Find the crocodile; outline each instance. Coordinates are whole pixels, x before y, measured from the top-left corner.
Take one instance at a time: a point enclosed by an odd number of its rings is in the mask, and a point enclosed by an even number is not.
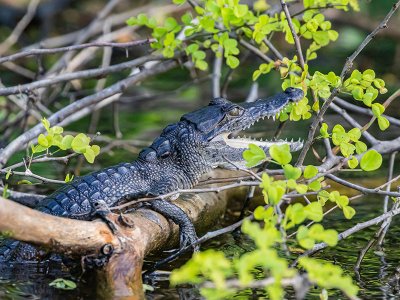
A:
[[[259,99],[253,102],[233,103],[222,97],[212,99],[209,105],[192,112],[183,115],[179,122],[167,126],[149,147],[143,149],[135,161],[118,164],[77,178],[66,184],[49,196],[41,200],[36,209],[42,212],[63,217],[88,220],[93,218],[97,203],[101,200],[109,207],[119,205],[125,201],[145,197],[156,197],[170,192],[193,187],[203,174],[217,167],[229,168],[246,166],[242,154],[250,143],[254,143],[268,153],[268,148],[274,143],[289,143],[292,152],[302,148],[302,142],[289,142],[280,140],[270,141],[255,140],[243,137],[235,137],[237,132],[248,128],[261,119],[275,117],[291,102],[296,103],[304,97],[303,90],[295,88],[288,88],[284,91],[266,99]],[[170,201],[157,199],[147,202],[147,206],[180,226],[180,247],[194,243],[197,239],[194,226],[184,211]],[[0,262],[18,262],[43,259],[43,252],[29,244],[10,239],[7,239],[0,243]]]

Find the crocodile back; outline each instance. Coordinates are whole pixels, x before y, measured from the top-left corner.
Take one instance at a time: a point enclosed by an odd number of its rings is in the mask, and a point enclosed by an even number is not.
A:
[[[141,178],[136,176],[137,174],[135,164],[129,163],[123,163],[118,165],[111,167],[77,178],[73,181],[65,185],[46,198],[42,199],[36,209],[42,212],[53,215],[78,219],[87,220],[93,218],[94,204],[97,200],[103,200],[110,206],[116,205],[119,199],[128,193],[139,192],[138,183],[141,183]],[[0,242],[0,262],[13,261],[25,261],[40,259],[39,251],[35,247],[28,244],[11,239],[6,239]]]

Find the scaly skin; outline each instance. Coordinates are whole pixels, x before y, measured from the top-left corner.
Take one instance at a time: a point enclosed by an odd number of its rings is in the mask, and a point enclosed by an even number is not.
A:
[[[209,106],[203,108],[183,116],[179,122],[166,127],[158,138],[149,147],[142,150],[137,160],[131,163],[124,163],[82,176],[65,185],[55,192],[42,200],[36,209],[49,214],[65,217],[88,220],[94,216],[96,201],[103,200],[110,207],[120,204],[124,201],[135,199],[146,196],[157,196],[181,189],[188,189],[195,185],[203,174],[218,166],[229,167],[233,162],[239,165],[243,165],[242,153],[250,142],[243,139],[226,139],[227,134],[249,127],[261,118],[274,116],[290,102],[297,102],[303,98],[303,91],[291,88],[282,93],[278,94],[271,98],[250,103],[235,104],[225,99],[220,98],[212,100]],[[197,238],[194,228],[189,218],[180,208],[169,202],[158,200],[147,203],[151,208],[173,221],[180,226],[181,234],[181,246],[195,242]],[[6,240],[0,244],[0,261],[22,261],[40,259],[42,254],[37,249],[30,245],[12,240]],[[288,142],[293,152],[301,148],[302,144]],[[266,152],[271,144],[266,142],[257,142]],[[233,146],[232,141],[236,141]]]

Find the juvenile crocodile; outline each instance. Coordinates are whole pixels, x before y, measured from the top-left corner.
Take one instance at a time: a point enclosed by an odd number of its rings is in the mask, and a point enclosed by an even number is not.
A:
[[[289,143],[292,151],[298,151],[302,146],[301,142],[293,142],[277,141],[271,142],[240,138],[230,138],[232,133],[249,128],[258,120],[275,116],[290,102],[297,102],[304,97],[303,91],[295,88],[288,88],[283,92],[266,99],[261,99],[254,102],[235,104],[223,98],[214,98],[208,106],[182,116],[179,122],[167,126],[151,145],[140,152],[137,160],[130,163],[124,163],[103,169],[78,178],[65,185],[49,196],[43,199],[36,209],[45,213],[64,217],[87,220],[91,218],[95,209],[95,203],[99,200],[105,201],[109,207],[120,204],[128,198],[133,199],[148,196],[157,196],[181,189],[187,189],[193,187],[199,180],[201,175],[216,167],[232,168],[232,164],[244,166],[242,155],[243,151],[248,148],[248,143],[255,143],[267,152],[272,143]],[[195,230],[192,223],[186,214],[178,207],[170,202],[162,200],[148,201],[148,206],[179,225],[181,246],[195,242],[197,238]],[[0,245],[0,261],[22,261],[39,259],[39,251],[34,247],[28,244],[9,239],[4,241]]]

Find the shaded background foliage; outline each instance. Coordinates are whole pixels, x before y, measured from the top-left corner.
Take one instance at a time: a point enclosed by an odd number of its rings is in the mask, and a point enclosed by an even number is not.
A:
[[[109,144],[108,140],[102,141],[101,137],[115,137],[116,133],[114,124],[115,118],[111,108],[118,110],[120,129],[124,139],[134,139],[137,144],[114,148],[101,155],[96,161],[94,166],[86,164],[82,159],[74,159],[67,167],[57,164],[54,169],[39,165],[31,167],[34,172],[45,176],[63,179],[66,173],[73,173],[77,175],[105,166],[134,159],[140,148],[155,137],[162,127],[177,120],[182,113],[208,103],[211,96],[211,84],[208,72],[179,68],[149,80],[138,86],[130,87],[121,99],[119,106],[105,107],[95,122],[96,116],[89,116],[65,128],[72,131],[95,133],[100,132],[99,142],[103,142],[103,146]],[[383,17],[394,2],[387,0],[362,1],[360,13],[328,10],[326,15],[340,35],[338,40],[319,52],[318,58],[310,63],[311,73],[316,69],[322,72],[334,71],[339,74],[346,58]],[[34,20],[15,46],[15,50],[28,46],[41,40],[78,30],[89,24],[96,16],[98,12],[108,2],[104,1],[49,0],[42,3]],[[378,37],[358,57],[354,67],[362,70],[371,68],[385,80],[390,94],[399,86],[400,73],[400,20],[397,15],[391,22],[390,29]],[[228,99],[240,101],[247,97],[252,81],[252,74],[261,61],[251,54],[242,57],[244,64],[237,70],[232,72],[227,68],[223,68],[223,77],[229,75],[230,79],[227,91]],[[8,36],[18,20],[24,15],[27,3],[23,1],[3,1],[0,5],[0,41]],[[356,244],[361,248],[369,237],[368,232],[362,232],[352,240],[340,245],[344,252],[327,253],[323,254],[338,260],[351,271],[356,254],[353,248]],[[93,92],[98,79],[86,80],[81,87],[72,89],[66,94],[61,93],[55,97],[48,109],[54,111],[73,100]],[[281,82],[277,71],[259,79],[260,96],[270,95],[280,90]],[[39,61],[30,58],[24,59],[22,65],[36,76],[41,77],[36,71],[40,65],[43,72],[52,65],[58,56],[49,54]],[[130,58],[139,57],[149,52],[149,46],[140,46],[128,51],[121,49],[113,49],[112,63],[123,62],[127,54]],[[1,79],[6,86],[27,83],[25,78],[0,65]],[[285,130],[285,137],[295,138],[307,136],[309,121],[288,125]],[[115,11],[120,12],[143,6],[165,5],[166,1],[121,1]],[[367,280],[371,280],[377,271],[379,258],[372,253],[367,258],[369,263],[365,267],[376,271],[370,271],[363,275]],[[391,283],[380,282],[369,282],[364,285],[368,288],[367,295],[378,293]],[[246,240],[231,240],[225,247],[239,253],[248,247]],[[260,124],[256,130],[262,131],[264,136],[271,136],[277,125],[271,122]],[[294,48],[286,43],[283,39],[275,45],[287,53],[294,54]],[[399,117],[400,104],[395,101],[385,113]],[[372,128],[372,132],[379,132],[379,136],[394,137],[395,128],[381,133],[375,123]],[[97,51],[89,67],[98,67],[101,63],[102,55],[101,51]],[[117,42],[126,42],[138,36],[134,33],[120,36]],[[121,78],[120,73],[107,76],[107,84],[111,84]],[[335,114],[327,115],[327,122],[332,124],[341,122]],[[397,258],[394,241],[387,246],[391,248],[389,259]],[[366,218],[369,212],[357,207],[357,218]],[[38,187],[42,193],[47,193],[55,187],[47,185]],[[0,143],[6,145],[11,138],[20,132],[17,131],[7,139],[0,138]],[[368,179],[364,172],[358,180],[375,182],[376,178]],[[395,264],[388,262],[386,274],[394,271]],[[0,123],[5,117],[6,110],[0,109]],[[344,221],[338,216],[328,220],[339,223]],[[368,208],[375,209],[377,204],[371,199]],[[20,161],[24,153],[13,157],[14,162]],[[139,29],[139,34],[143,36],[149,33],[144,29]],[[34,125],[37,121],[28,118],[27,125]],[[30,186],[16,186],[22,190],[29,190]],[[6,104],[0,96],[0,107]],[[390,233],[390,238],[396,236],[396,230]],[[245,297],[254,292],[244,291]],[[380,176],[385,175],[382,167]],[[348,96],[350,102],[357,103]],[[161,290],[157,293],[171,292]],[[176,11],[177,16],[183,12]],[[214,247],[220,245],[210,244]]]

